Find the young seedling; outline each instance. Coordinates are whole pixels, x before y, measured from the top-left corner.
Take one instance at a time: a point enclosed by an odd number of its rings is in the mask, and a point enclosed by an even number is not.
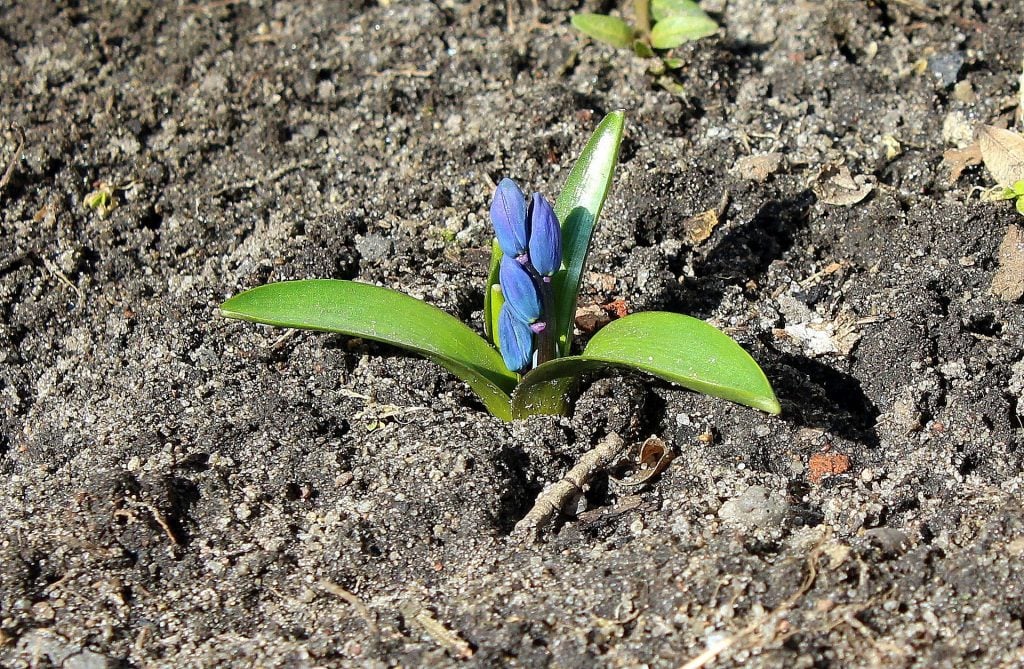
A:
[[[1024,180],[1019,180],[1007,187],[994,187],[991,198],[997,200],[1014,200],[1016,209],[1020,214],[1024,215]]]
[[[667,50],[675,48],[688,41],[693,41],[715,34],[719,27],[693,0],[633,0],[635,27],[621,19],[609,15],[584,13],[574,15],[571,20],[574,27],[592,38],[619,48],[632,48],[637,55],[650,58],[655,55],[653,50]],[[675,59],[665,59],[666,69],[674,69]]]
[[[350,281],[325,279],[278,282],[252,289],[227,300],[220,308],[224,316],[278,326],[328,331],[384,342],[423,355],[466,382],[493,415],[507,421],[536,414],[565,415],[570,409],[572,391],[581,375],[612,366],[638,370],[694,390],[777,414],[781,408],[761,368],[735,341],[707,323],[687,316],[664,312],[639,312],[611,322],[592,337],[580,354],[571,356],[573,320],[591,238],[612,180],[624,128],[624,113],[616,110],[604,118],[579,157],[553,207],[538,193],[527,199],[511,179],[500,181],[490,210],[495,231],[483,313],[484,337],[445,312],[394,290]]]

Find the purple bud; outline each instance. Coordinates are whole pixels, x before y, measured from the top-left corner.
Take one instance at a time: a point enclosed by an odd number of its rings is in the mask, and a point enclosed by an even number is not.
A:
[[[506,304],[517,318],[527,324],[533,323],[541,318],[542,308],[538,290],[526,268],[522,264],[507,254],[502,258],[499,270],[499,279]]]
[[[526,253],[528,242],[527,216],[525,199],[522,192],[515,182],[505,177],[500,182],[496,189],[490,210],[491,219],[499,245],[505,255],[515,257]]]
[[[507,368],[511,371],[518,372],[526,368],[531,364],[533,352],[533,334],[529,325],[518,319],[510,309],[507,301],[499,313],[498,328],[501,354]]]
[[[543,276],[552,276],[560,269],[562,260],[562,230],[550,204],[540,193],[533,193],[528,216],[530,233],[529,244],[529,254],[530,260],[537,272]]]

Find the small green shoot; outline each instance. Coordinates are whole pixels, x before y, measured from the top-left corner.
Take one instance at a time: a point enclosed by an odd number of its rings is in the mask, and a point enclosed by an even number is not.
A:
[[[616,110],[602,120],[573,167],[553,207],[538,192],[528,201],[513,181],[502,179],[490,211],[496,234],[484,296],[484,338],[458,320],[435,307],[393,290],[350,281],[325,279],[277,282],[241,293],[220,305],[223,316],[277,326],[325,331],[374,340],[400,347],[432,360],[468,384],[491,414],[505,421],[541,414],[565,415],[570,409],[573,389],[582,375],[612,367],[638,370],[681,386],[776,414],[781,408],[767,379],[757,363],[730,337],[703,321],[668,312],[635,313],[615,320],[596,333],[578,356],[571,353],[573,319],[592,237],[613,179],[624,128],[624,113]]]
[[[654,50],[671,50],[689,41],[694,41],[715,34],[719,28],[718,24],[706,14],[694,0],[634,0],[633,6],[636,25],[632,26],[622,19],[608,15],[584,13],[574,15],[571,20],[573,26],[581,32],[594,39],[619,48],[632,48],[640,57],[649,57],[655,54]],[[651,17],[655,23],[651,27]]]
[[[997,200],[1014,200],[1017,211],[1024,216],[1024,180],[1019,180],[1008,187],[996,187],[992,195],[992,199]]]

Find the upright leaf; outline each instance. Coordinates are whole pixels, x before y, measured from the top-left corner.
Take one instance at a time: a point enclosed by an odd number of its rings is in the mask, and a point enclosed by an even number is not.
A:
[[[433,360],[470,385],[492,414],[504,420],[511,420],[510,396],[518,377],[506,369],[498,352],[462,322],[437,308],[393,290],[349,281],[324,279],[280,282],[261,286],[232,297],[220,306],[223,316],[271,325],[333,332],[379,341],[412,351]]]
[[[619,48],[629,47],[633,39],[633,29],[621,19],[607,15],[582,13],[573,15],[570,22],[576,29],[592,38]]]
[[[692,0],[651,0],[651,14],[655,22],[661,21],[671,16],[706,16],[706,13],[701,8],[698,3]]]
[[[705,322],[688,316],[664,312],[640,312],[612,322],[594,335],[581,356],[565,357],[541,365],[524,376],[514,395],[513,415],[528,413],[528,407],[537,403],[534,394],[550,395],[552,385],[566,378],[575,378],[584,373],[612,366],[637,369],[693,390],[777,414],[782,410],[763,372],[754,360],[731,338]]]
[[[609,113],[600,123],[575,163],[556,201],[554,209],[563,229],[563,261],[565,268],[554,277],[554,287],[559,354],[568,355],[571,342],[571,330],[583,271],[588,255],[592,234],[611,185],[618,158],[624,128],[625,114],[620,110]]]
[[[670,16],[656,23],[651,32],[650,39],[652,46],[657,49],[669,49],[677,47],[685,42],[695,40],[715,34],[718,30],[718,24],[712,19],[706,15],[701,16],[683,15],[681,16]]]
[[[499,284],[499,276],[500,262],[503,254],[496,239],[492,239],[492,251],[484,297],[484,311],[483,316],[485,335],[491,343],[497,345],[497,340],[495,326],[501,306],[502,305],[494,300],[494,287]]]

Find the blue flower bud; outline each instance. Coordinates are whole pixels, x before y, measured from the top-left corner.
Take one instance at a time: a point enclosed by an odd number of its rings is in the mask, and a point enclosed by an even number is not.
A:
[[[498,324],[500,349],[505,365],[510,371],[519,372],[531,365],[533,353],[533,333],[530,326],[516,317],[506,301],[499,314]]]
[[[499,245],[505,255],[515,257],[526,253],[528,244],[528,236],[526,202],[522,192],[515,182],[505,177],[497,186],[490,210],[491,219]]]
[[[539,274],[543,276],[552,276],[560,269],[562,260],[562,231],[556,216],[550,204],[540,193],[533,193],[528,215],[530,235],[528,248],[530,261]]]
[[[508,255],[503,255],[499,270],[499,280],[505,300],[505,306],[509,307],[517,318],[527,324],[533,323],[541,317],[542,307],[537,287],[527,270],[521,263]]]

